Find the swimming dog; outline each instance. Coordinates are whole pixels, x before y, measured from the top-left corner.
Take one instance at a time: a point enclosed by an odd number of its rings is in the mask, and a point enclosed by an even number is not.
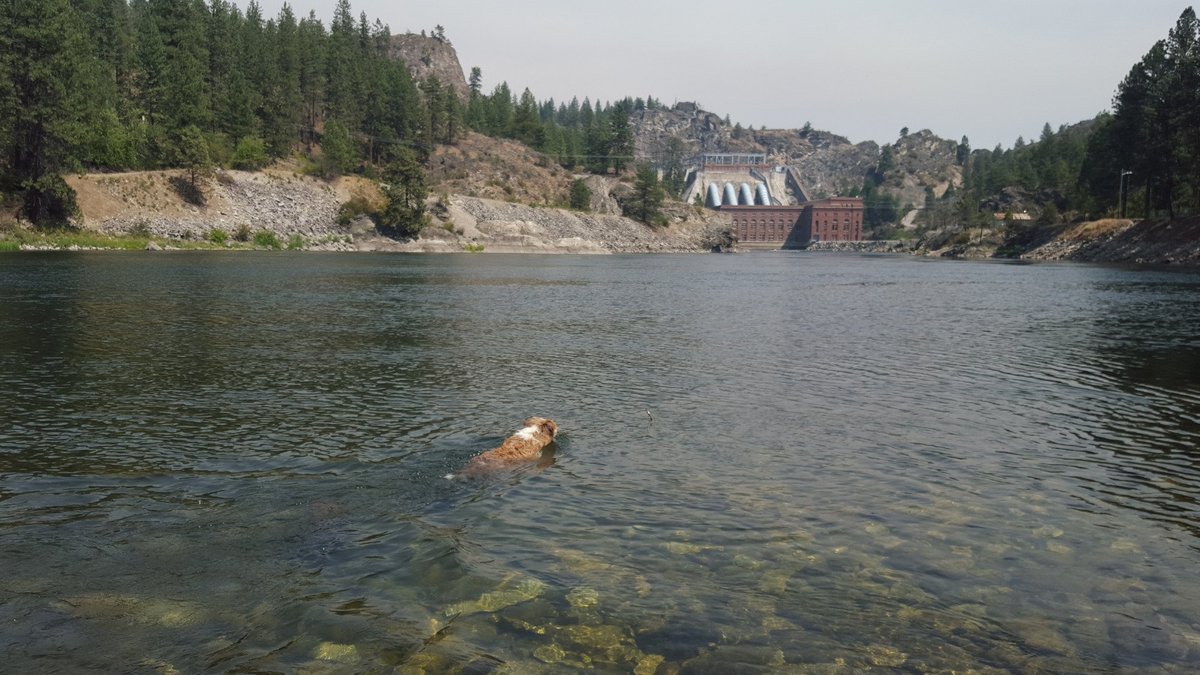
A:
[[[554,440],[557,434],[558,428],[555,422],[547,418],[539,417],[530,417],[523,421],[524,427],[509,437],[498,447],[487,451],[472,458],[464,469],[461,475],[474,476],[517,464],[537,460],[541,457],[542,450]]]

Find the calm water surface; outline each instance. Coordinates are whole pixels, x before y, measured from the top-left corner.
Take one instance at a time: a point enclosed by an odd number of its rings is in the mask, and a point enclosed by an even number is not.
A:
[[[931,262],[912,259],[771,253],[724,256],[436,256],[219,253],[89,254],[0,255],[0,636],[5,672],[557,672],[586,667],[601,672],[1191,672],[1200,669],[1200,274],[1100,267]],[[563,429],[552,462],[472,481],[444,479],[534,414],[553,417]]]

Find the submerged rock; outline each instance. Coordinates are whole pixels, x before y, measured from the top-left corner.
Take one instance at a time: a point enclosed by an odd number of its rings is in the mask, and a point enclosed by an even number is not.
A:
[[[661,664],[665,661],[665,657],[658,655],[647,655],[638,661],[634,669],[634,675],[653,675]]]
[[[346,664],[358,663],[359,657],[357,646],[349,644],[343,644],[328,642],[323,642],[317,646],[314,652],[314,657],[324,661],[329,661]]]
[[[496,590],[482,595],[478,600],[461,602],[450,606],[445,611],[446,616],[463,615],[468,615],[481,612],[494,612],[507,607],[539,597],[545,591],[545,584],[534,578],[526,578],[509,587],[507,582],[503,584]]]
[[[865,650],[867,661],[873,665],[879,667],[897,668],[907,661],[908,655],[893,647],[885,645],[870,645]]]
[[[157,625],[172,628],[176,628],[194,625],[203,622],[207,617],[204,607],[198,603],[157,598],[145,598],[121,594],[96,593],[71,598],[66,601],[73,613],[79,616],[92,619],[118,619],[144,625]]]
[[[585,587],[580,587],[573,590],[567,594],[566,599],[571,606],[577,609],[583,609],[595,607],[598,603],[599,597],[598,593],[593,589]]]

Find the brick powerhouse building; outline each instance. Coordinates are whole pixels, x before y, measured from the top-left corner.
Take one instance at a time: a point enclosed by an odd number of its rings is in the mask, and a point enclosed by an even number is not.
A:
[[[792,206],[723,206],[720,210],[731,215],[738,242],[745,244],[774,244],[786,248],[804,248],[814,241],[853,241],[862,239],[863,201],[859,198],[835,197]]]
[[[801,219],[801,226],[805,233],[804,241],[856,241],[862,239],[862,230],[864,207],[862,198],[834,197],[807,203]]]

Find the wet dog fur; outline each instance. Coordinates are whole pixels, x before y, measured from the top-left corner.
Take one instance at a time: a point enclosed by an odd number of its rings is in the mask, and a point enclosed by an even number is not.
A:
[[[530,417],[523,421],[524,427],[507,438],[499,447],[487,451],[472,458],[461,473],[468,476],[479,475],[518,464],[539,460],[543,449],[555,439],[558,429],[557,424],[548,418],[538,417]]]

